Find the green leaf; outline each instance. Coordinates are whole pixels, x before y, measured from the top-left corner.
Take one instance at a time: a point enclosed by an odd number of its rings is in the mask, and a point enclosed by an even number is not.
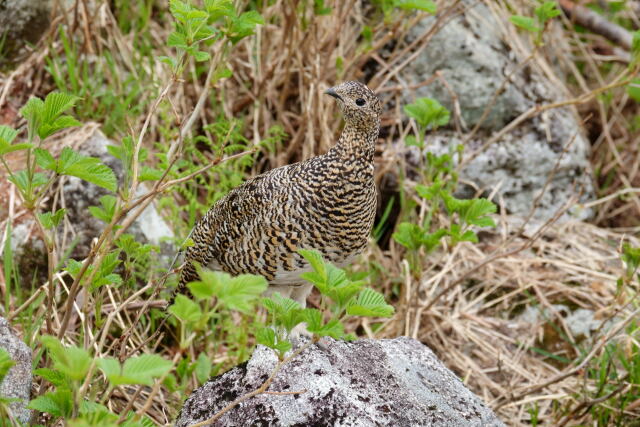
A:
[[[43,123],[52,123],[63,113],[74,106],[75,104],[80,98],[76,96],[59,92],[51,92],[46,97],[43,106]]]
[[[272,315],[276,325],[282,327],[290,332],[297,325],[302,322],[300,315],[302,310],[299,303],[289,298],[282,297],[277,291],[269,298],[262,298],[262,304]]]
[[[44,101],[36,97],[31,97],[27,102],[20,110],[20,114],[26,119],[28,123],[29,135],[34,137],[37,133],[39,128],[42,122],[43,117]]]
[[[4,155],[11,152],[27,149],[32,147],[33,145],[28,143],[24,143],[12,145],[11,144],[17,135],[17,131],[10,127],[2,125],[0,125],[0,156]]]
[[[119,381],[122,373],[122,368],[119,362],[114,358],[109,357],[105,358],[98,358],[96,362],[98,367],[105,375],[110,382],[114,385]]]
[[[462,218],[466,223],[476,225],[482,227],[495,227],[496,225],[494,221],[489,215],[497,212],[497,206],[487,199],[483,198],[472,199]]]
[[[54,368],[58,370],[65,375],[70,378],[77,381],[84,380],[87,373],[90,367],[92,359],[87,351],[76,346],[64,347],[57,338],[50,336],[43,336],[39,339],[47,349],[54,362]]]
[[[41,213],[37,213],[38,218],[46,230],[47,229],[52,229],[58,226],[65,214],[66,210],[63,208],[58,210],[54,213],[50,212]]]
[[[419,126],[426,129],[439,127],[448,124],[450,117],[450,112],[435,99],[427,98],[418,98],[415,103],[406,105],[404,107],[405,113],[410,117],[415,119]]]
[[[639,103],[640,103],[640,79],[633,79],[629,85],[627,87],[627,92],[630,97],[635,101]]]
[[[432,200],[439,195],[441,190],[443,186],[442,182],[439,181],[429,186],[422,185],[420,184],[416,185],[416,191],[420,197],[424,198],[427,200]]]
[[[426,248],[427,253],[431,252],[439,246],[441,242],[441,238],[449,234],[446,229],[441,228],[432,233],[424,233],[422,237],[421,236],[421,241],[422,245]]]
[[[12,128],[8,126],[2,125],[0,125],[0,147],[2,147],[6,145],[11,145],[12,141],[14,140],[18,133],[17,131]]]
[[[320,252],[316,250],[299,249],[298,253],[303,256],[310,265],[314,271],[320,275],[324,281],[327,277],[325,262]]]
[[[151,386],[155,378],[159,378],[167,374],[172,367],[172,363],[157,355],[151,354],[143,354],[143,355],[127,359],[122,367],[115,358],[102,358],[97,361],[99,367],[113,386],[120,385],[132,385],[137,384]]]
[[[195,372],[197,378],[200,384],[202,384],[208,380],[211,377],[212,363],[204,352],[201,352],[198,357],[196,361]]]
[[[222,289],[221,295],[218,295],[219,301],[229,309],[247,313],[254,308],[255,303],[263,292],[268,289],[268,283],[264,277],[250,274],[244,274],[232,278]]]
[[[141,384],[151,386],[155,378],[159,378],[167,374],[172,369],[172,363],[155,354],[144,354],[140,356],[127,359],[124,364],[123,369],[123,375],[134,380],[133,384]]]
[[[66,376],[58,371],[52,369],[46,368],[40,368],[33,371],[34,375],[39,376],[43,378],[52,384],[58,387],[62,386],[67,384],[67,380]]]
[[[110,223],[112,220],[116,210],[117,198],[111,195],[105,195],[99,198],[101,206],[91,206],[88,208],[91,215],[100,220],[106,223]]]
[[[232,0],[205,0],[204,3],[205,9],[209,15],[209,23],[213,22],[223,17],[234,17],[236,13]]]
[[[77,177],[111,191],[115,192],[117,188],[117,180],[113,171],[107,166],[101,163],[100,159],[91,157],[86,157],[81,155],[70,148],[66,147],[62,151],[58,163],[59,164],[58,173]]]
[[[202,312],[198,304],[183,295],[178,295],[176,298],[175,303],[168,308],[169,312],[184,322],[195,322],[199,320],[202,316]]]
[[[535,9],[535,13],[537,17],[539,22],[543,25],[549,20],[561,14],[561,12],[558,8],[556,2],[552,1],[547,1]]]
[[[239,17],[233,19],[231,26],[227,34],[227,36],[232,43],[235,44],[242,39],[253,34],[256,26],[264,24],[264,20],[260,14],[257,11],[254,10],[242,13]]]
[[[629,66],[632,69],[636,67],[640,62],[640,30],[633,32],[632,43],[630,53],[631,51],[631,60]]]
[[[50,123],[43,123],[40,127],[38,131],[40,138],[44,139],[58,131],[67,128],[81,125],[81,122],[70,116],[65,116],[60,117],[56,119]]]
[[[139,179],[141,182],[146,181],[154,181],[158,180],[162,177],[163,173],[163,171],[156,169],[150,167],[146,165],[142,167],[139,175]]]
[[[197,62],[201,62],[209,60],[211,57],[209,53],[204,51],[197,51],[194,53],[194,57]]]
[[[394,0],[394,6],[401,9],[410,10],[417,10],[427,12],[434,15],[437,11],[437,6],[435,2],[430,0]]]
[[[184,49],[186,49],[190,46],[185,35],[175,31],[170,33],[167,40],[167,45],[170,47],[174,47]],[[175,59],[170,62],[175,62]]]
[[[4,348],[0,348],[0,384],[2,382],[9,371],[11,367],[15,365],[15,362],[11,358],[8,352]]]
[[[73,399],[71,391],[65,388],[60,388],[53,392],[49,392],[30,401],[28,408],[53,415],[54,417],[71,418],[73,407]]]
[[[459,239],[461,241],[467,241],[475,243],[478,243],[478,238],[475,232],[471,230],[466,230]]]
[[[394,312],[394,308],[386,303],[383,295],[369,288],[364,288],[358,295],[349,305],[347,308],[347,314],[356,316],[373,317],[388,317],[392,316]]]
[[[416,250],[420,248],[422,241],[421,241],[423,234],[422,228],[413,223],[403,222],[398,225],[397,230],[392,236],[396,242],[397,242],[408,249],[412,250]]]
[[[541,30],[536,24],[534,19],[530,17],[523,16],[517,15],[512,15],[509,20],[518,27],[530,32],[537,32]]]
[[[35,148],[34,151],[36,162],[40,167],[47,170],[56,171],[57,169],[57,162],[48,150],[41,148]]]

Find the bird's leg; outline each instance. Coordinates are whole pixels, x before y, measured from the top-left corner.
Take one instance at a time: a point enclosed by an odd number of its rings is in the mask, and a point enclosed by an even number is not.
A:
[[[302,323],[291,329],[290,338],[294,347],[295,348],[305,343],[307,340],[312,338],[312,334],[308,331],[306,323]],[[306,308],[306,300],[313,288],[312,284],[307,283],[295,286],[290,286],[291,292],[291,298],[299,303],[302,308]]]

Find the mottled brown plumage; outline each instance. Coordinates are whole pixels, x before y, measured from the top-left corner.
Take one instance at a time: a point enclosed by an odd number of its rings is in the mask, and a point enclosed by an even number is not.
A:
[[[376,95],[363,84],[351,81],[325,91],[337,99],[345,119],[345,127],[336,145],[325,154],[294,164],[274,169],[247,181],[217,202],[197,224],[192,233],[193,245],[187,249],[177,292],[184,292],[187,282],[199,279],[193,262],[235,275],[246,273],[263,275],[270,283],[269,292],[277,291],[286,296],[290,295],[304,305],[311,287],[299,278],[300,272],[309,271],[308,263],[295,251],[302,248],[319,250],[327,260],[339,265],[345,265],[365,248],[374,219],[376,207],[376,192],[373,160],[375,145],[379,131],[381,104]]]

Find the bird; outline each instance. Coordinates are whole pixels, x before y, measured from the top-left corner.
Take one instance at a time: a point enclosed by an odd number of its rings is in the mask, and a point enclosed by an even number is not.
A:
[[[294,299],[304,308],[313,286],[301,279],[300,274],[311,270],[310,264],[297,252],[300,248],[318,250],[326,260],[340,267],[346,266],[365,249],[374,222],[377,202],[377,191],[374,179],[374,153],[380,127],[381,101],[366,85],[356,81],[346,81],[323,92],[335,98],[343,115],[345,124],[337,143],[325,153],[300,162],[276,168],[248,180],[217,201],[195,226],[191,233],[192,243],[186,250],[174,298],[177,293],[189,294],[187,283],[199,280],[196,264],[233,275],[252,274],[264,276],[269,284],[265,297],[278,291],[282,296]]]

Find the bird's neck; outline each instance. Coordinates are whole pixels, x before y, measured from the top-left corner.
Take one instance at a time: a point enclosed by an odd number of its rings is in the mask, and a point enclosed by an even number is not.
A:
[[[331,154],[336,155],[344,159],[361,160],[372,164],[376,144],[379,133],[379,122],[366,127],[357,127],[351,124],[347,123],[336,145],[330,151]]]

